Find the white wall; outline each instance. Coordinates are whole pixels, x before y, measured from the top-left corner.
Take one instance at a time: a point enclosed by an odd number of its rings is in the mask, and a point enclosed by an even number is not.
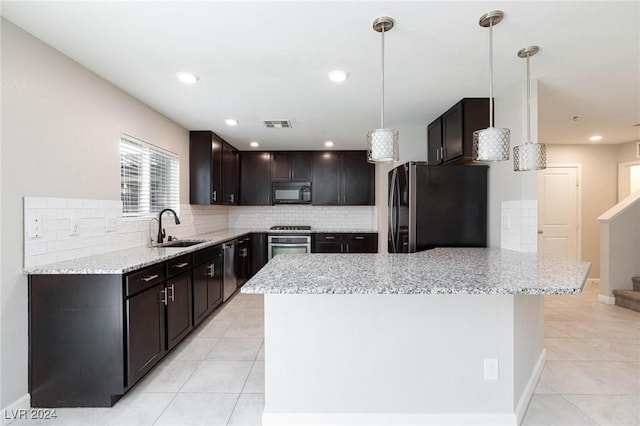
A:
[[[120,134],[125,133],[179,154],[181,161],[181,203],[188,203],[188,131],[17,27],[5,19],[1,21],[2,67],[1,193],[2,197],[1,233],[2,266],[0,291],[2,304],[1,345],[1,393],[0,405],[5,408],[27,394],[27,278],[22,274],[23,254],[23,196],[116,200],[120,198],[119,142]]]

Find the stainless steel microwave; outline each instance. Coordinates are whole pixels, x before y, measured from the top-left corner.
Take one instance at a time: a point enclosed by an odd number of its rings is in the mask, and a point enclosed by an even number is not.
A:
[[[311,182],[304,181],[306,182],[286,181],[288,182],[272,182],[272,200],[274,204],[311,204]]]

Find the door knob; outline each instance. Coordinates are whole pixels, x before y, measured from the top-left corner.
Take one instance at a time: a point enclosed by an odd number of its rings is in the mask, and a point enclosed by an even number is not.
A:
[[[539,230],[536,232],[540,235],[543,234],[543,230]]]

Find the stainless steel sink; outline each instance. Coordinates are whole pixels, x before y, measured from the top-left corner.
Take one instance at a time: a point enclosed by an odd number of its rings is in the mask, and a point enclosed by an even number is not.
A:
[[[205,240],[176,240],[178,241],[174,241],[161,244],[157,247],[170,248],[181,248],[188,247],[199,244],[207,241]]]

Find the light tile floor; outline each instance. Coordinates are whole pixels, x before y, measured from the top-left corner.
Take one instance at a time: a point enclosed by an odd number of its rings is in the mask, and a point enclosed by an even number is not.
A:
[[[85,408],[57,409],[57,419],[37,422],[14,421],[12,425],[34,424],[55,425],[259,425],[264,404],[264,325],[262,296],[239,294],[203,323],[145,378],[140,382],[112,408]],[[597,302],[598,285],[587,284],[581,296],[548,296],[545,300],[545,344],[548,351],[548,360],[523,422],[524,426],[559,425],[640,425],[640,313],[618,307]]]

